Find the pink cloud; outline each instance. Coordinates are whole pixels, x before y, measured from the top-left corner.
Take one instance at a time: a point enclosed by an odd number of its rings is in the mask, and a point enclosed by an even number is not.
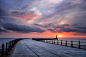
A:
[[[28,15],[20,15],[14,16],[10,16],[8,17],[13,18],[24,19],[32,18],[38,16],[35,14],[28,14],[30,15],[26,14]]]
[[[18,19],[30,19],[35,17],[39,15],[28,13],[15,11],[13,12],[12,12],[8,15],[10,16],[2,16],[0,17],[5,17]]]
[[[8,16],[9,18],[13,18],[24,19],[32,18],[37,16],[39,15],[29,13],[25,13],[23,14],[12,14],[12,16]]]
[[[0,19],[1,22],[3,22],[3,19]]]

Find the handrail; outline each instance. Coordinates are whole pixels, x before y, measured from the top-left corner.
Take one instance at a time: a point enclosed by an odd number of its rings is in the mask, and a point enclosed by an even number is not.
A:
[[[0,48],[2,47],[1,45]]]
[[[80,42],[82,43],[86,43],[86,42]]]
[[[76,41],[72,41],[68,40],[70,41],[64,40],[60,40],[52,39],[52,41],[50,40],[44,40],[44,38],[42,42],[50,43],[59,45],[63,45],[64,43],[65,46],[69,46],[70,44],[71,47],[75,47],[81,49],[85,49],[86,50],[86,45],[84,45],[85,42],[86,44],[86,42]],[[81,46],[85,46],[85,47],[81,47]],[[82,44],[82,43],[83,43],[84,44]]]
[[[21,39],[17,39],[7,42],[5,43],[7,44],[2,44],[2,46],[0,46],[1,50],[0,52],[1,52],[0,56],[5,57],[3,56],[8,55],[8,53],[12,48],[18,41],[23,40]]]

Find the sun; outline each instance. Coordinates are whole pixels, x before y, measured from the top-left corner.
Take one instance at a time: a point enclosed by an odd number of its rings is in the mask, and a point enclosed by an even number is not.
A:
[[[60,34],[58,37],[62,37]]]

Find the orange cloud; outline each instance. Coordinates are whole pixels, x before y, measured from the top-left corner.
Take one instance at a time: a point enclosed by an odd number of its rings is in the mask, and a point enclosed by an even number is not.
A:
[[[72,28],[72,26],[65,26],[65,28]]]
[[[5,17],[18,19],[26,19],[33,18],[39,15],[29,13],[25,13],[23,14],[12,14],[9,16],[2,16],[0,17]]]
[[[3,19],[0,19],[1,22],[3,22]]]
[[[27,13],[23,15],[22,15],[10,16],[8,17],[13,18],[24,19],[32,18],[37,16],[39,15]]]

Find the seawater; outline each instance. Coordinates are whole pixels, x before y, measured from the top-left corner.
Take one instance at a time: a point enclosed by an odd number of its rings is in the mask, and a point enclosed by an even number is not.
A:
[[[60,38],[57,40],[64,40],[63,42],[67,41],[65,40],[69,41],[75,41],[86,42],[86,38]],[[6,44],[5,43],[15,39],[18,39],[16,38],[0,38],[0,45],[1,47],[2,43]]]
[[[5,45],[7,41],[8,42],[14,40],[16,38],[0,38],[0,46],[4,43]]]

